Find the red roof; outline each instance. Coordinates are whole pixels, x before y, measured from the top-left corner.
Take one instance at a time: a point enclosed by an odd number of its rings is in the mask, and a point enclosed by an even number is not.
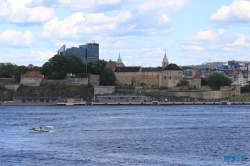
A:
[[[197,73],[193,78],[197,78],[195,79],[201,78]]]
[[[28,76],[32,77],[39,76],[43,76],[41,72],[37,71],[29,71],[22,75],[23,76]]]

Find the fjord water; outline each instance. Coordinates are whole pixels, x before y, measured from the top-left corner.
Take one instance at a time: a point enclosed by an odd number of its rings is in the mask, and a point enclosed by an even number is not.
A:
[[[250,158],[250,106],[228,105],[230,106],[0,106],[0,165],[23,165],[27,166],[40,165],[139,165],[173,165],[177,166],[210,165],[250,165],[249,156]],[[48,125],[54,126],[54,131],[41,133],[30,133],[28,128],[37,127],[44,127]],[[238,162],[228,162],[224,161],[224,155],[245,156],[244,161]]]

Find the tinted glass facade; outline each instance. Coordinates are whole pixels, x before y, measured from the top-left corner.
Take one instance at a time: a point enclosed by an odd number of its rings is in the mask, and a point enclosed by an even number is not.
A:
[[[58,50],[57,54],[60,55],[65,55],[65,45],[64,45]]]
[[[65,51],[65,56],[69,57],[76,56],[80,58],[85,64],[89,62],[97,62],[95,61],[99,60],[99,44],[97,43],[88,43],[85,45],[80,45],[79,47],[75,47],[67,48]],[[61,52],[59,52],[61,49],[58,52],[59,55],[63,55],[63,53]]]

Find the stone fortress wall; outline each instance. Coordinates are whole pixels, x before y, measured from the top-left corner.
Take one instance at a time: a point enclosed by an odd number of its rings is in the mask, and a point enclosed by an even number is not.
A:
[[[20,84],[22,84],[28,86],[40,86],[41,83],[43,78],[22,78],[20,82]]]

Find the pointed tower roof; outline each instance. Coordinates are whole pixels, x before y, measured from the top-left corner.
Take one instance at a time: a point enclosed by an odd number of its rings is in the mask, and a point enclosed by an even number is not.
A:
[[[239,82],[235,81],[230,85],[233,86],[241,86],[241,84]]]
[[[163,60],[163,62],[168,62],[167,55],[166,57],[166,52],[165,52]]]
[[[118,63],[123,63],[121,57],[120,58],[120,53],[119,51],[119,56],[117,62]]]

